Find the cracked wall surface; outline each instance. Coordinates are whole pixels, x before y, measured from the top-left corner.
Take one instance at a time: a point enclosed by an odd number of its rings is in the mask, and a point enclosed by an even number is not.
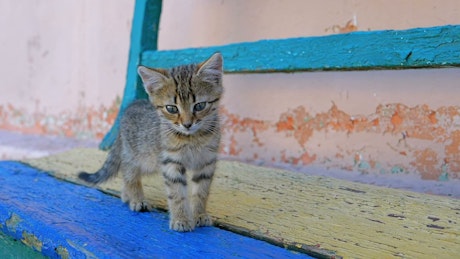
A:
[[[318,165],[327,168],[334,168],[371,174],[403,175],[412,174],[426,180],[437,180],[442,181],[460,178],[460,103],[458,85],[460,74],[458,69],[440,70],[373,71],[353,72],[327,72],[286,75],[281,79],[268,75],[252,75],[245,79],[238,76],[228,76],[225,101],[222,111],[224,139],[222,153],[233,158],[252,161],[263,164],[288,164],[296,166]],[[248,90],[243,90],[247,86],[239,86],[242,81],[253,81],[259,83]],[[236,106],[231,100],[240,100]]]
[[[367,115],[352,115],[340,110],[334,103],[327,112],[311,115],[302,105],[282,113],[278,121],[262,121],[249,118],[239,118],[235,115],[229,113],[223,107],[225,137],[230,139],[224,143],[222,150],[223,154],[240,158],[246,153],[246,159],[259,159],[296,165],[304,165],[317,164],[349,170],[356,170],[366,173],[394,174],[405,173],[419,173],[422,179],[431,180],[443,180],[460,177],[460,106],[450,106],[432,110],[426,105],[411,107],[398,103],[390,104],[378,105],[375,112]],[[278,149],[270,147],[270,155],[260,155],[268,150],[264,147],[272,141],[277,138],[274,142],[287,142],[291,139],[295,140],[296,144],[288,145],[277,145]],[[331,146],[321,147],[323,142],[337,142]],[[265,138],[260,136],[269,132],[274,136]],[[447,121],[440,125],[437,118],[442,118]],[[247,150],[252,150],[253,154],[247,154]],[[313,147],[309,143],[317,143]],[[364,137],[365,142],[361,141]]]

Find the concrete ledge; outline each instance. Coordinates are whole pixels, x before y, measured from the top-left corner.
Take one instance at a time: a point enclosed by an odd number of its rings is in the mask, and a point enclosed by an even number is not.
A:
[[[318,252],[325,256],[368,258],[408,257],[415,258],[455,258],[460,252],[460,200],[452,198],[379,187],[328,178],[295,173],[287,171],[253,166],[236,162],[220,161],[211,192],[209,203],[210,214],[214,217],[218,226],[279,245],[307,252]],[[79,170],[95,171],[101,166],[107,153],[94,149],[75,149],[68,152],[40,159],[26,161],[31,165],[52,173],[59,178],[78,183],[76,175]],[[146,197],[161,210],[166,208],[164,189],[160,175],[144,179]],[[101,190],[116,195],[120,193],[121,180],[117,178],[107,184],[101,185]],[[117,206],[123,206],[119,200]]]
[[[43,254],[52,258],[192,258],[200,257],[219,258],[312,258],[303,254],[290,251],[264,242],[239,235],[214,227],[200,228],[190,233],[177,233],[168,229],[168,217],[166,213],[159,212],[147,213],[133,213],[116,198],[94,189],[61,181],[38,170],[18,162],[0,162],[0,180],[2,184],[0,191],[0,230],[27,244]]]

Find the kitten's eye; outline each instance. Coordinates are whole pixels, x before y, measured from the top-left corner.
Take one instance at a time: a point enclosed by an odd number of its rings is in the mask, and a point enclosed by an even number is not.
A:
[[[167,105],[165,106],[168,113],[169,112],[171,114],[177,114],[178,112],[178,108],[176,106],[172,105]]]
[[[201,102],[194,105],[194,111],[197,112],[204,110],[207,104],[207,102]]]

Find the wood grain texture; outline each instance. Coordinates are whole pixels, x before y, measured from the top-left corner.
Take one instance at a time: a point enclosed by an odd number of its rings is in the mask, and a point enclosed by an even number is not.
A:
[[[161,212],[141,213],[129,211],[117,198],[94,189],[61,181],[36,169],[17,162],[4,161],[0,163],[0,178],[2,185],[0,189],[0,232],[4,232],[51,258],[215,258],[312,258],[307,255],[291,251],[260,241],[213,227],[199,228],[189,233],[179,233],[168,229],[168,214]]]
[[[323,255],[340,257],[351,258],[454,258],[460,254],[460,200],[444,197],[372,186],[329,178],[312,176],[281,170],[252,166],[235,162],[220,161],[212,187],[209,203],[209,212],[216,220],[216,225],[277,244],[308,251],[320,248]],[[107,153],[92,149],[72,151],[58,155],[36,160],[27,160],[29,164],[48,171],[54,171],[54,176],[78,183],[76,176],[79,170],[95,171],[101,166]],[[157,175],[144,180],[146,196],[157,208],[166,209],[166,201],[162,179]],[[120,178],[116,179],[99,187],[106,192],[119,195],[121,184]]]
[[[445,26],[404,30],[395,30],[356,32],[328,36],[267,40],[263,40],[255,42],[246,42],[227,45],[164,51],[147,51],[142,54],[141,64],[157,68],[169,68],[184,63],[192,63],[201,62],[216,52],[221,52],[224,58],[224,72],[229,73],[260,73],[347,70],[404,69],[460,66],[460,26],[450,26]]]

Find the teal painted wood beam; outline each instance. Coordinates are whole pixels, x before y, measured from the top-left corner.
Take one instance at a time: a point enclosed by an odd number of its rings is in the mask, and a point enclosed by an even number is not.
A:
[[[157,49],[157,44],[159,24],[162,6],[162,0],[136,0],[134,10],[130,42],[130,46],[127,70],[127,74],[125,87],[122,101],[120,111],[112,128],[105,136],[100,145],[100,148],[104,150],[108,149],[116,139],[118,132],[119,121],[122,113],[131,102],[137,99],[147,98],[147,96],[140,80],[137,74],[137,68],[140,63],[141,53],[148,50],[152,51]]]
[[[170,68],[179,64],[201,62],[215,52],[221,52],[224,57],[224,69],[226,73],[261,73],[315,71],[355,70],[395,69],[430,68],[460,66],[460,25],[450,25],[446,26],[400,30],[369,31],[325,36],[269,40],[265,40],[210,47],[160,51],[147,51],[142,54],[141,65],[158,68]]]

